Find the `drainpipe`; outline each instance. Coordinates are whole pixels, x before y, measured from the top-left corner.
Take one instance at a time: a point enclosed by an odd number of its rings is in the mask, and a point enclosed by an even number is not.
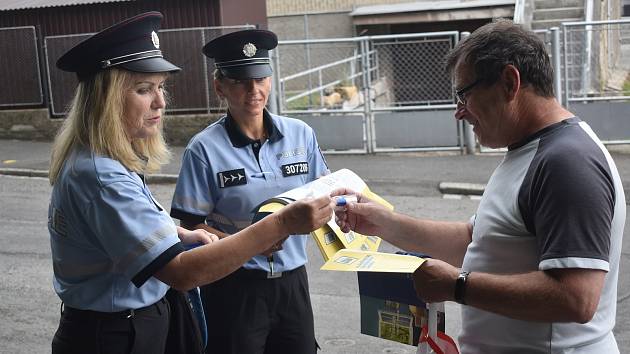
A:
[[[465,121],[462,121],[463,125],[463,131],[465,148],[467,154],[476,154],[476,141],[475,136],[472,125]],[[461,32],[460,37],[460,41],[466,39],[470,34],[470,32]]]
[[[559,103],[563,103],[561,72],[561,61],[560,38],[560,31],[558,27],[550,27],[551,37],[551,44],[553,64],[554,74],[554,89],[556,97]]]

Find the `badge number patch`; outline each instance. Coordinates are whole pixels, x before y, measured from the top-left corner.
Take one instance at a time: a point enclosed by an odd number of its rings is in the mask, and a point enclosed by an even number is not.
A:
[[[309,172],[309,166],[307,162],[297,162],[299,163],[286,164],[281,166],[282,172],[284,177],[294,176],[297,175],[308,174]]]
[[[247,180],[244,168],[232,170],[224,171],[217,173],[218,182],[220,188],[224,188],[247,184]]]

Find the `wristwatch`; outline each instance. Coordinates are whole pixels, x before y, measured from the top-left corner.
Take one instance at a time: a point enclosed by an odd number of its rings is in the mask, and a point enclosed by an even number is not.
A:
[[[465,299],[466,287],[466,283],[470,272],[466,271],[462,271],[459,275],[456,281],[454,295],[455,301],[460,304],[465,305],[466,305]]]

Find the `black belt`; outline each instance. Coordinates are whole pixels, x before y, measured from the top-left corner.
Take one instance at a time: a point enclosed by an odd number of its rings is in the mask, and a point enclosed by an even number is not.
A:
[[[232,275],[238,277],[250,279],[274,279],[286,277],[296,272],[305,268],[305,266],[303,265],[299,267],[288,271],[278,272],[273,273],[262,270],[252,269],[247,269],[242,267],[235,271]]]
[[[132,318],[137,315],[149,312],[154,312],[161,313],[164,311],[163,306],[167,303],[164,297],[157,302],[151,305],[137,309],[132,309],[116,312],[103,312],[99,311],[78,309],[69,306],[65,306],[62,302],[62,308],[61,310],[62,314],[67,314],[73,316],[78,316],[94,318],[109,318],[107,319],[118,318],[127,319]]]

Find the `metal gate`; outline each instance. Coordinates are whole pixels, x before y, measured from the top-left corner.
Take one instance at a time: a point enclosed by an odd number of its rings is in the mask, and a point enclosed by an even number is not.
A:
[[[274,84],[276,97],[272,97],[271,105],[280,114],[302,119],[314,128],[323,149],[329,153],[358,153],[400,151],[457,150],[462,149],[461,126],[453,117],[454,105],[450,76],[443,69],[443,58],[455,45],[459,37],[457,32],[422,33],[330,39],[281,41],[273,54],[276,75]]]

